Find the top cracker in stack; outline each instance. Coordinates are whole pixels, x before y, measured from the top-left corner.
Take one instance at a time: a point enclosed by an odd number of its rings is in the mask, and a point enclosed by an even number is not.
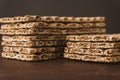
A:
[[[0,21],[0,23],[17,23],[32,22],[64,22],[62,23],[67,22],[73,22],[77,23],[78,21],[78,23],[83,22],[105,22],[105,17],[72,17],[58,16],[45,16],[31,15],[26,15],[24,16],[10,17],[1,18]]]

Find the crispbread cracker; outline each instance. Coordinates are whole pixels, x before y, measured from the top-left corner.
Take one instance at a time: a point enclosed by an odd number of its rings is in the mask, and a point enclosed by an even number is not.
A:
[[[96,17],[74,17],[60,16],[45,16],[31,15],[24,15],[26,16],[22,16],[10,17],[0,18],[0,23],[11,23],[26,22],[36,22],[34,21],[39,22],[37,21],[42,22],[104,22],[105,21],[105,17],[100,16]]]
[[[76,35],[81,34],[95,34],[95,33],[99,34],[97,33],[102,34],[106,33],[106,29],[104,28],[94,28],[80,29],[62,29],[64,30],[58,29],[38,29],[34,28],[32,29],[17,29],[15,30],[11,29],[13,30],[9,29],[1,29],[0,32],[1,34],[6,35],[30,35],[45,34],[63,34],[67,35],[68,34],[72,35],[73,33],[73,35],[78,34]]]
[[[66,40],[71,41],[107,41],[105,42],[110,41],[120,41],[120,34],[99,34],[95,35],[70,35],[66,36]]]
[[[18,23],[14,24],[16,23],[6,24],[1,25],[1,29],[23,29],[36,28],[46,29],[53,28],[58,29],[56,28],[62,29],[75,28],[90,28],[101,27],[105,27],[106,24],[104,22],[92,23],[65,23],[67,24],[63,23],[52,23],[38,22],[31,22],[27,23]]]
[[[119,55],[120,57],[120,49],[94,49],[88,48],[90,49],[82,49],[78,47],[73,48],[75,47],[71,48],[65,47],[64,52],[67,53],[73,53],[78,54],[91,55],[95,55],[93,56],[97,55],[104,56],[108,56]]]
[[[120,42],[67,42],[67,47],[73,47],[86,48],[104,48],[102,49],[107,48],[120,48]]]
[[[36,61],[45,60],[54,59],[61,58],[61,53],[45,53],[37,55],[33,54],[29,55],[25,54],[20,53],[22,54],[13,53],[9,52],[2,52],[2,56],[3,58],[14,59],[25,61]]]
[[[1,45],[6,46],[19,46],[23,47],[21,46],[28,47],[36,47],[40,46],[38,47],[47,46],[62,46],[66,44],[66,41],[28,41],[24,42],[20,41],[12,42],[8,41],[10,42],[6,41],[2,41]]]
[[[64,58],[72,59],[77,60],[87,61],[98,62],[109,62],[107,63],[112,62],[120,62],[120,56],[108,56],[110,57],[104,56],[97,56],[83,55],[77,54],[73,54],[69,53],[71,54],[67,53],[64,53]]]
[[[14,52],[28,54],[39,54],[44,53],[57,52],[63,52],[63,47],[42,47],[32,48],[18,47],[8,47],[4,46],[3,49],[4,52]]]
[[[54,41],[59,40],[66,40],[66,36],[62,35],[37,35],[33,36],[2,36],[2,40],[5,41],[32,41],[45,40],[56,40]]]

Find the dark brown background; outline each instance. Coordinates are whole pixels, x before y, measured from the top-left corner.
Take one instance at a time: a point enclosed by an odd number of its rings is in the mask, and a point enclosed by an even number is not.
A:
[[[107,80],[119,80],[120,78],[120,64],[118,63],[113,63],[108,64],[98,63],[86,62],[78,61],[64,60],[66,59],[60,60],[53,60],[41,62],[25,62],[13,60],[5,59],[0,58],[0,80],[81,80]],[[105,16],[106,18],[107,28],[107,32],[110,33],[119,33],[120,31],[120,0],[0,0],[0,17],[13,16],[24,15],[29,14],[46,15],[50,15],[69,16]]]

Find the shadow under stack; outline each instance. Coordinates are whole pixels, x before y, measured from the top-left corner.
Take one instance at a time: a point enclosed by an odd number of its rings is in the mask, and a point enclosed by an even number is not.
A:
[[[2,35],[2,43],[1,43],[3,47],[2,57],[5,58],[15,59],[19,60],[28,61],[36,61],[40,60],[57,59],[63,57],[64,49],[65,46],[66,48],[66,36],[72,35],[95,34],[104,34],[106,33],[105,24],[105,17],[73,17],[55,16],[46,16],[28,15],[24,15],[26,16],[10,17],[1,18],[0,21],[2,23],[1,27],[0,32]],[[68,45],[69,41],[67,44]]]

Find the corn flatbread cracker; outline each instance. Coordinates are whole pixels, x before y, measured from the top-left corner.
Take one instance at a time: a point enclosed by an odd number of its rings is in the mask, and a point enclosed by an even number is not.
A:
[[[107,56],[119,55],[120,57],[120,49],[90,49],[92,48],[88,49],[82,49],[78,47],[73,48],[75,47],[71,48],[65,47],[64,52],[67,53],[74,53],[78,54],[91,55],[96,56],[94,55]]]
[[[71,54],[67,53],[64,53],[64,58],[72,59],[77,60],[87,61],[98,62],[104,62],[108,63],[113,62],[120,62],[120,56],[109,56],[111,57],[103,56],[97,56],[83,55],[77,54],[73,54],[69,53]]]
[[[28,54],[39,54],[44,53],[57,52],[63,52],[63,48],[61,47],[41,47],[33,48],[19,47],[10,47],[4,46],[3,49],[4,52],[14,52]]]
[[[23,16],[19,16],[13,17],[8,17],[0,18],[0,23],[11,23],[26,22],[36,22],[34,21],[39,22],[37,21],[42,22],[104,22],[105,21],[105,17],[100,16],[96,17],[74,17],[70,16],[72,17],[62,16],[46,16],[32,15],[27,15]]]
[[[9,24],[5,24],[1,25],[1,29],[23,29],[36,28],[46,29],[53,28],[67,29],[70,28],[88,28],[101,27],[105,27],[106,24],[104,22],[92,23],[65,23],[67,24],[63,23],[52,23],[38,22],[31,22],[29,23],[18,23],[14,24],[14,23]]]
[[[78,34],[76,35],[81,34],[95,34],[95,33],[99,34],[97,33],[101,34],[105,34],[106,33],[106,29],[104,28],[91,28],[87,29],[89,28],[85,29],[61,29],[63,30],[59,29],[38,29],[35,28],[31,29],[17,29],[15,30],[11,29],[13,30],[9,29],[1,29],[0,32],[1,34],[6,35],[30,35],[45,34],[62,34],[67,35],[68,34],[72,35],[73,33],[73,35]]]
[[[55,35],[57,36],[53,35],[42,35],[28,36],[4,36],[3,34],[2,39],[4,41],[32,41],[45,40],[66,40],[66,36],[62,35]]]
[[[13,53],[9,52],[2,52],[2,56],[3,58],[14,59],[25,61],[39,61],[43,60],[56,59],[61,57],[60,54],[62,53],[45,53],[37,55],[33,54],[29,55],[25,54],[20,53],[22,54]]]
[[[66,44],[66,41],[30,41],[24,42],[20,41],[12,42],[8,41],[10,42],[4,41],[2,41],[1,45],[6,46],[19,46],[23,47],[21,46],[28,47],[35,47],[40,46],[38,47],[47,46],[62,46]]]
[[[66,36],[66,40],[71,41],[120,41],[120,34],[100,34],[94,35],[96,34],[92,35],[70,35]]]
[[[120,42],[67,42],[66,45],[67,43],[67,47],[73,47],[86,48],[104,48],[102,49],[107,48],[120,48]]]

